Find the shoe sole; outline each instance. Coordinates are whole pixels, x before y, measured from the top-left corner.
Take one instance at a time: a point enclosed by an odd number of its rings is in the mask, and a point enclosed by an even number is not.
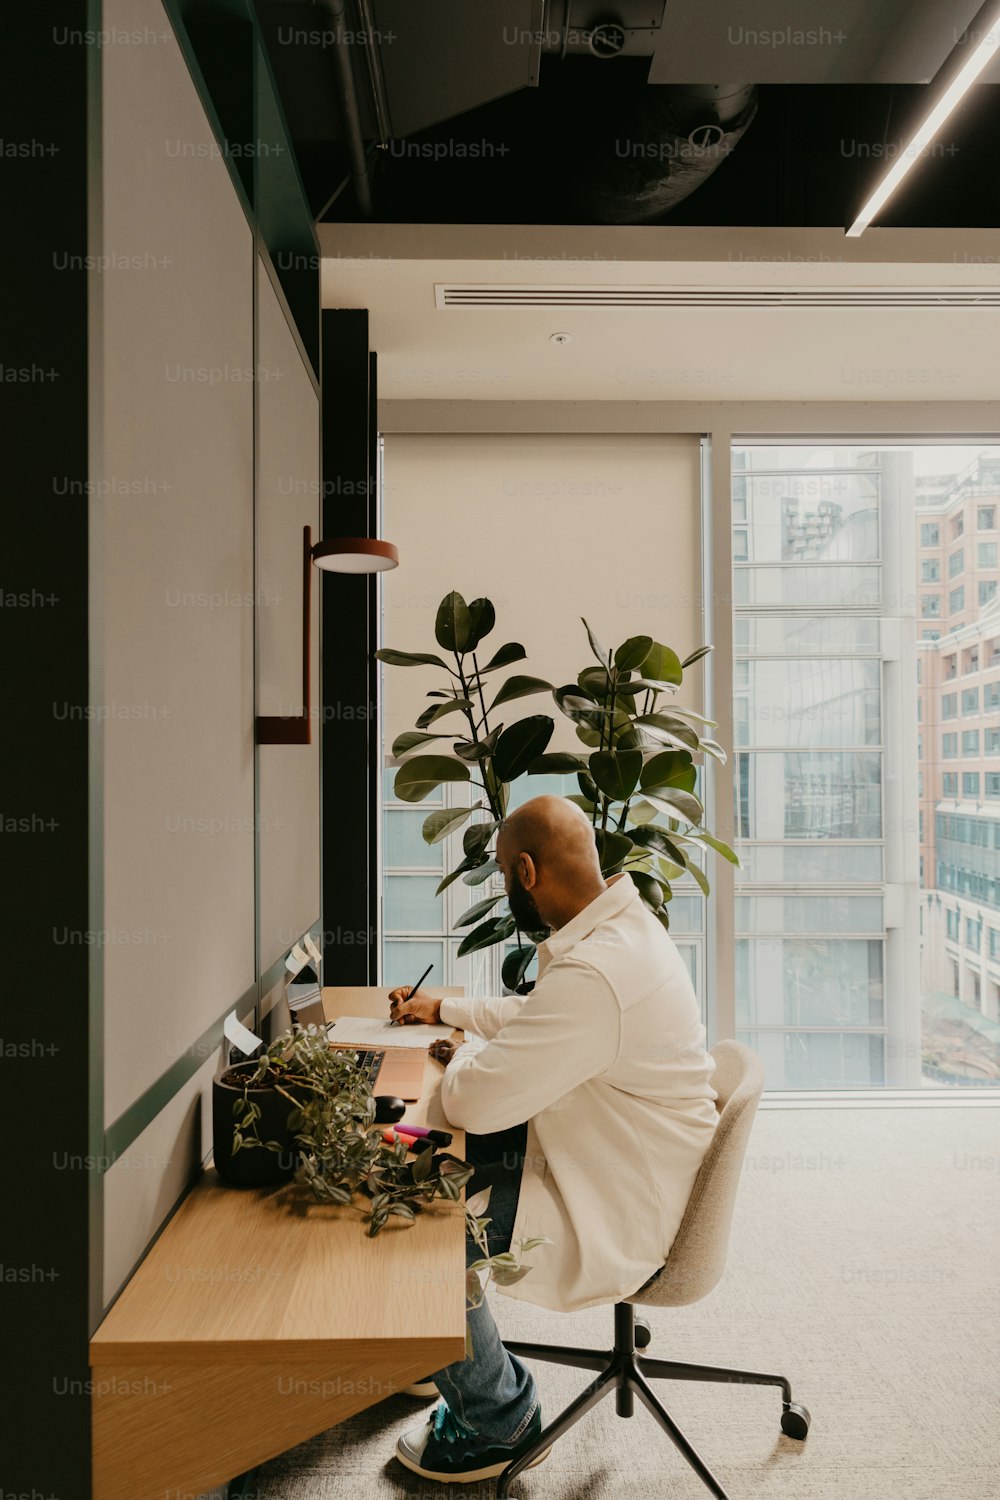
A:
[[[470,1470],[457,1474],[429,1470],[396,1450],[396,1457],[408,1469],[420,1476],[441,1483],[470,1483],[499,1476],[508,1466],[512,1460],[488,1465],[476,1470]],[[552,1451],[551,1444],[525,1467],[532,1468],[544,1461]]]

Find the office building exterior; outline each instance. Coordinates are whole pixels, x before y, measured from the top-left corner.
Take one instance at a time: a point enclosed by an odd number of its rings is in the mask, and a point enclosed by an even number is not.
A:
[[[990,1024],[1000,1022],[1000,561],[1000,458],[983,454],[958,475],[927,478],[917,495],[919,645],[918,650],[921,775],[921,986],[945,1016],[948,998],[959,1003],[951,1010],[965,1037],[952,1036],[950,1065],[976,1082],[996,1078],[996,1042]],[[942,1061],[938,1051],[927,1060],[933,1077]]]

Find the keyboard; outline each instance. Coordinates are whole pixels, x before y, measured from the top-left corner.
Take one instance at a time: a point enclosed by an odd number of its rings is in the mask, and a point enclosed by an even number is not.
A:
[[[358,1069],[367,1082],[370,1088],[374,1086],[386,1055],[384,1050],[372,1049],[356,1049],[356,1056]]]

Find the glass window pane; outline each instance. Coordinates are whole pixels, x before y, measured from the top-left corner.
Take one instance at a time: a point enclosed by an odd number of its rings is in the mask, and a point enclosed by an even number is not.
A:
[[[880,743],[880,704],[879,663],[874,660],[829,659],[755,661],[750,663],[749,706],[742,744],[771,746],[848,747]]]
[[[807,569],[744,565],[736,567],[734,573],[734,603],[738,605],[811,607],[828,606],[873,607],[879,603],[881,592],[881,570],[878,566],[821,565],[815,564]]]
[[[440,941],[403,940],[387,937],[383,950],[383,984],[392,988],[402,985],[413,985],[430,963],[434,963],[434,969],[427,981],[427,985],[443,983],[444,963],[444,944]]]
[[[740,615],[734,623],[734,650],[737,655],[823,656],[828,653],[871,654],[877,656],[880,648],[880,631],[878,619],[874,617],[788,616],[776,615],[764,616]]]
[[[737,881],[746,884],[880,883],[882,879],[882,850],[879,844],[840,845],[810,842],[799,845],[756,845],[741,841],[739,851],[743,869],[737,873]]]
[[[880,1026],[883,1019],[883,942],[879,940],[816,937],[806,938],[761,937],[737,939],[737,1022],[745,1026]]]
[[[775,933],[883,933],[882,899],[880,895],[858,895],[827,894],[811,896],[770,895],[741,895],[736,898],[736,932],[742,934]]]
[[[549,795],[562,796],[579,791],[574,775],[547,775],[524,775],[511,784],[508,812],[511,812],[536,796]],[[549,708],[539,708],[537,712],[548,712]]]
[[[820,556],[845,561],[866,561],[879,559],[879,471],[839,467],[831,471],[754,473],[747,477],[748,514],[751,524],[752,556],[755,561],[777,560],[807,563]]]
[[[441,898],[435,894],[438,879],[434,876],[398,875],[386,875],[384,882],[383,920],[386,932],[441,932],[443,919]]]
[[[704,898],[700,895],[675,894],[669,905],[670,933],[676,938],[678,934],[704,932]]]
[[[881,755],[873,752],[743,752],[737,758],[737,829],[740,837],[761,840],[810,838],[815,839],[869,839],[881,837]]]
[[[775,1032],[738,1032],[738,1038],[758,1053],[764,1064],[768,1088],[778,1090],[830,1089],[879,1086],[885,1083],[884,1040],[882,1036],[855,1032],[821,1033],[773,1031]]]
[[[421,829],[427,814],[423,811],[405,811],[392,807],[384,813],[384,837],[383,860],[387,868],[420,866],[443,870],[443,844],[427,844],[422,837]]]

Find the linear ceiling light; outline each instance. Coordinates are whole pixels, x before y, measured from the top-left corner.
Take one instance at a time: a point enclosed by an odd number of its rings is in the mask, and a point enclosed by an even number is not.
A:
[[[937,76],[938,87],[944,90],[905,148],[878,185],[846,233],[846,237],[859,237],[870,224],[899,184],[957,106],[1000,46],[1000,9],[995,0],[989,0],[966,29],[964,40],[959,43],[946,64]],[[971,44],[971,51],[948,82],[954,61],[960,57]],[[978,27],[984,15],[991,18],[981,32]]]

